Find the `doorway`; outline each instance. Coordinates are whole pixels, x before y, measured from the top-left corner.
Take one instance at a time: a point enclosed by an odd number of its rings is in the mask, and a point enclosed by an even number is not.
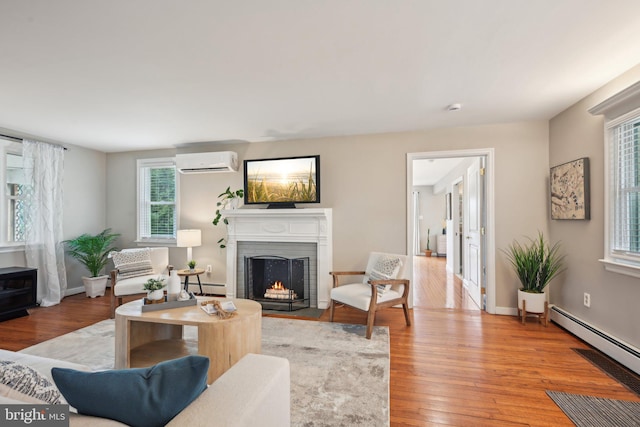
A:
[[[436,197],[440,194],[446,202],[446,210],[442,212],[447,251],[446,267],[448,271],[462,275],[466,287],[474,301],[483,309],[489,313],[495,313],[495,283],[494,170],[494,149],[489,149],[414,153],[407,153],[407,205],[408,219],[407,253],[411,254],[415,252],[416,228],[420,226],[415,220],[415,208],[416,200],[413,194],[416,186],[414,182],[414,166],[418,170],[426,165],[437,163],[428,160],[451,159],[460,160],[457,168],[444,173],[438,183],[433,184],[433,191]],[[442,241],[444,236],[436,236]]]

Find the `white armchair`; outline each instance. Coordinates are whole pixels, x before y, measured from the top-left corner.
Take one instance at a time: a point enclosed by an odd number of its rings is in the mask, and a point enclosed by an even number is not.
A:
[[[117,267],[110,272],[111,282],[111,318],[115,318],[115,311],[116,307],[122,304],[122,297],[129,295],[142,294],[146,292],[143,287],[146,281],[150,278],[158,278],[158,276],[168,276],[173,267],[169,263],[169,252],[168,247],[154,247],[148,248],[123,249],[120,254],[133,254],[139,252],[148,251],[148,256],[151,264],[149,271],[138,275],[132,275],[131,271],[126,278]],[[136,262],[130,264],[141,264]]]
[[[333,322],[335,306],[337,302],[360,310],[368,312],[366,338],[370,340],[375,320],[375,314],[380,309],[401,304],[403,309],[407,326],[411,325],[408,308],[408,299],[410,284],[408,277],[408,267],[407,256],[386,253],[372,252],[369,257],[367,266],[365,271],[353,271],[331,272],[333,279],[333,286],[331,290],[330,315],[330,321]],[[360,282],[339,285],[339,277],[363,275],[364,279]]]

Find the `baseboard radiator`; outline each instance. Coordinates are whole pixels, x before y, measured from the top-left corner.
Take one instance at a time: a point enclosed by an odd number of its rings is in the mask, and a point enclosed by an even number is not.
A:
[[[556,306],[551,306],[551,320],[591,345],[618,362],[636,373],[640,374],[640,350],[578,318],[566,311]]]

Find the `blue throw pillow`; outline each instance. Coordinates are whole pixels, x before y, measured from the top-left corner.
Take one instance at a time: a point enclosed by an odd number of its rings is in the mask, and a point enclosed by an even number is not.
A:
[[[52,376],[58,388],[69,404],[77,409],[82,414],[112,419],[132,426],[141,427],[164,426],[203,392],[207,386],[207,374],[209,366],[209,358],[202,356],[188,356],[183,358],[162,362],[150,368],[137,368],[96,372],[86,372],[60,368],[52,368]]]

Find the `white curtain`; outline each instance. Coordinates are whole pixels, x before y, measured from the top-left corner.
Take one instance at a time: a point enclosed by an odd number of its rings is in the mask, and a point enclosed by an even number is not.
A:
[[[63,211],[63,173],[64,147],[36,141],[23,140],[23,156],[28,186],[26,205],[26,238],[25,247],[27,267],[38,268],[37,299],[41,306],[50,306],[58,304],[62,299],[67,288],[66,273],[64,262],[64,252],[62,215]]]
[[[413,247],[414,255],[418,255],[421,253],[420,248],[420,221],[419,216],[420,218],[419,199],[419,192],[414,191],[412,194],[413,198],[413,218],[414,230]]]

